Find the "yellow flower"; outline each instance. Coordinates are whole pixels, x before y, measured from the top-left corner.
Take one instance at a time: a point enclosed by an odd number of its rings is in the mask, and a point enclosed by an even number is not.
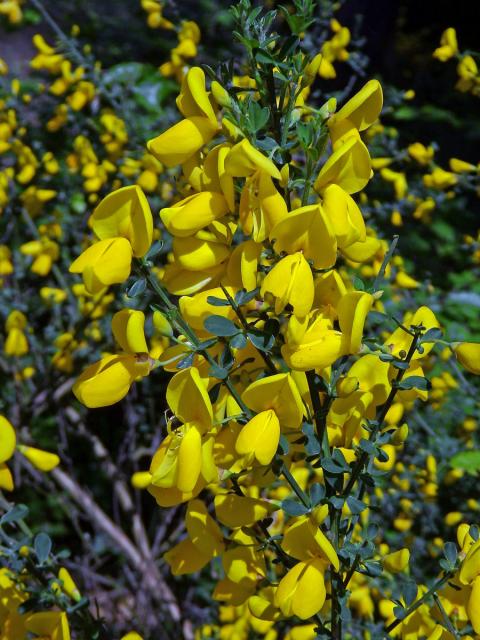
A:
[[[263,170],[259,169],[246,179],[241,194],[239,212],[240,223],[245,234],[250,235],[255,242],[263,242],[276,224],[288,215],[287,206],[284,199],[276,188],[269,173]]]
[[[174,236],[182,238],[193,235],[203,228],[219,218],[223,217],[229,210],[228,204],[223,194],[208,191],[191,195],[177,203],[172,207],[161,209],[160,216],[163,223],[169,232]]]
[[[206,483],[217,479],[217,471],[213,459],[213,437],[204,437],[198,426],[193,423],[185,423],[167,436],[154,456],[150,469],[152,476],[152,483],[156,488],[166,490],[173,489],[182,496],[178,501],[189,499],[200,492]]]
[[[280,181],[281,176],[279,171],[273,162],[256,149],[246,138],[232,147],[225,161],[225,169],[232,177],[246,177],[250,176],[259,170]]]
[[[63,567],[61,567],[58,574],[59,581],[61,581],[61,589],[72,599],[77,602],[81,599],[81,595],[79,590],[72,577],[68,570]]]
[[[456,85],[457,89],[463,92],[470,91],[479,82],[478,71],[478,67],[473,57],[469,55],[464,55],[461,59],[457,66],[457,71],[459,79]]]
[[[130,387],[137,378],[145,376],[150,372],[151,364],[147,355],[120,354],[104,356],[101,360],[87,367],[76,381],[73,387],[73,391],[78,400],[90,408],[109,406],[121,400],[128,392]]]
[[[286,428],[296,429],[300,427],[303,417],[303,402],[293,377],[287,373],[281,373],[259,379],[249,385],[242,394],[242,399],[249,408],[256,412],[261,412],[273,410],[281,425]]]
[[[332,267],[336,263],[337,243],[333,226],[321,205],[317,204],[302,207],[289,213],[274,226],[269,236],[277,253],[285,252],[290,253],[301,252],[306,260],[312,260],[314,267],[318,269],[324,269]]]
[[[450,27],[445,30],[442,34],[440,42],[441,46],[436,49],[433,54],[433,57],[443,62],[445,62],[456,55],[458,51],[457,37],[455,29]]]
[[[353,291],[348,293],[340,299],[338,306],[338,316],[340,328],[342,332],[343,349],[345,353],[353,354],[359,351],[363,334],[363,329],[367,315],[373,303],[374,299],[371,294],[357,291]]]
[[[7,276],[13,273],[14,268],[11,259],[11,252],[10,248],[6,245],[0,245],[0,276]]]
[[[236,528],[244,526],[251,526],[263,519],[278,508],[274,505],[264,500],[232,494],[217,494],[214,501],[217,519],[223,524],[231,528]]]
[[[217,126],[212,124],[208,118],[202,117],[192,117],[183,120],[174,125],[162,134],[148,141],[147,145],[148,151],[167,167],[172,167],[184,163],[212,139],[217,131]]]
[[[256,459],[261,465],[268,465],[275,455],[278,445],[280,437],[280,423],[274,411],[271,409],[259,413],[250,420],[241,430],[236,441],[235,446],[237,453],[245,457],[246,464],[249,465]]]
[[[313,516],[300,516],[289,521],[284,531],[284,536],[281,545],[283,550],[294,558],[298,560],[306,561],[314,557],[322,558],[333,565],[336,570],[339,571],[339,559],[335,550],[331,543],[319,527],[318,517],[316,520]],[[320,513],[320,522],[325,518],[326,514]]]
[[[408,329],[412,326],[422,325],[426,331],[433,328],[439,328],[440,326],[433,312],[427,306],[422,306],[413,315],[407,316],[403,319],[403,324]],[[413,336],[406,332],[402,327],[398,327],[384,343],[391,351],[394,356],[399,356],[402,351],[407,354],[411,345],[413,340]],[[411,359],[415,360],[426,357],[434,347],[436,343],[422,343],[422,352],[416,351]]]
[[[206,432],[212,426],[213,416],[212,404],[207,392],[207,388],[208,380],[202,380],[199,372],[196,367],[190,367],[176,373],[168,384],[166,394],[167,403],[176,417],[184,423],[193,423],[199,428],[202,433]]]
[[[314,184],[315,190],[320,193],[330,184],[336,184],[349,194],[355,193],[363,189],[371,178],[371,165],[370,158],[366,145],[356,136],[352,135],[346,139],[344,143],[335,150],[327,160],[321,170]]]
[[[5,341],[4,350],[6,355],[19,357],[27,354],[29,350],[27,338],[26,337],[24,331],[27,325],[27,321],[25,315],[16,309],[9,314],[5,323],[5,329],[7,332],[7,336]]]
[[[292,307],[294,315],[298,317],[305,317],[311,309],[314,297],[314,284],[311,269],[301,251],[282,258],[269,272],[261,285],[261,295],[271,294],[275,300],[274,306],[276,314],[282,313],[287,304]]]
[[[129,277],[131,269],[132,251],[132,246],[128,240],[121,237],[100,240],[87,249],[72,263],[69,269],[70,273],[81,273],[87,292],[95,294],[111,284],[122,283]]]
[[[311,369],[322,369],[334,363],[343,353],[343,338],[341,332],[334,330],[331,321],[319,315],[308,319],[298,327],[293,316],[289,323],[286,344],[281,348],[282,355],[290,368],[297,371],[307,371]]]
[[[331,223],[339,249],[342,249],[351,245],[356,242],[365,242],[366,238],[366,230],[364,221],[360,210],[354,200],[342,188],[335,184],[331,184],[323,191],[323,207]]]
[[[439,167],[435,167],[431,174],[424,175],[423,180],[425,186],[430,187],[436,189],[446,189],[451,187],[455,185],[458,181],[458,177],[454,173],[448,172],[444,170]]]
[[[45,276],[49,274],[51,270],[53,262],[57,260],[60,254],[59,245],[55,242],[44,236],[43,236],[38,240],[34,240],[21,245],[20,252],[25,255],[34,256],[35,258],[31,266],[31,271],[41,276]]]
[[[146,198],[139,186],[135,185],[121,188],[107,195],[96,208],[91,217],[92,229],[100,240],[122,237],[127,239],[131,244],[133,256],[138,257],[144,256],[151,246],[153,233],[153,221],[150,207]]]
[[[257,270],[262,248],[261,244],[258,243],[253,240],[249,240],[239,244],[231,253],[229,261],[227,271],[228,278],[231,284],[239,289],[243,288],[247,291],[251,291],[257,287]]]
[[[434,154],[434,149],[432,146],[426,147],[420,142],[416,142],[408,146],[408,151],[409,155],[417,161],[421,165],[428,165],[433,158]]]
[[[49,287],[42,287],[39,292],[41,299],[48,303],[59,304],[64,301],[67,297],[67,292],[62,289]]]
[[[410,560],[410,553],[408,548],[404,548],[397,551],[388,554],[383,557],[383,563],[385,568],[392,573],[402,572],[407,568]]]
[[[0,463],[4,463],[11,458],[15,450],[16,444],[16,436],[14,428],[8,420],[4,416],[0,415]]]
[[[300,619],[305,620],[313,616],[321,610],[325,602],[326,594],[324,575],[327,563],[320,558],[315,557],[310,560],[298,563],[283,577],[278,586],[275,595],[275,603],[281,610],[286,617],[297,615]]]
[[[480,375],[480,343],[464,342],[456,342],[451,344],[457,359],[464,368],[476,375]]]
[[[345,135],[346,130],[354,128],[359,131],[363,131],[372,125],[379,117],[383,104],[383,94],[381,84],[376,80],[370,80],[336,113],[328,120],[328,124],[331,134],[334,143],[340,135]]]
[[[209,120],[213,127],[217,127],[217,120],[216,115],[209,98],[205,85],[205,75],[203,71],[200,67],[191,67],[183,79],[180,92],[176,100],[177,107],[185,118],[198,117],[205,117]]]
[[[24,445],[18,445],[17,448],[34,467],[41,471],[46,472],[50,471],[60,463],[60,458],[55,454],[36,448]]]
[[[67,615],[65,612],[53,611],[47,611],[30,614],[25,621],[25,626],[27,630],[49,640],[70,640],[70,633]]]

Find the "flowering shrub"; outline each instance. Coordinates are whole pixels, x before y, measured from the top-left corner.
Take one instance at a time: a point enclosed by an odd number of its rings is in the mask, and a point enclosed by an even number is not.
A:
[[[178,41],[158,72],[130,65],[102,70],[89,51],[57,29],[61,47],[35,35],[34,72],[47,74],[50,85],[36,85],[50,136],[31,144],[27,116],[32,97],[15,78],[5,89],[0,135],[6,239],[0,253],[5,307],[5,415],[0,418],[0,487],[13,491],[12,458],[26,498],[31,485],[44,488],[53,513],[66,508],[86,559],[56,549],[46,532],[32,533],[26,507],[2,500],[0,614],[5,638],[137,638],[161,637],[210,638],[480,638],[479,505],[473,489],[480,465],[476,432],[479,409],[474,376],[480,374],[480,343],[474,341],[478,320],[468,318],[468,290],[463,323],[449,319],[449,297],[417,279],[410,252],[406,261],[398,251],[424,227],[443,230],[434,215],[478,190],[478,167],[454,156],[448,170],[435,163],[436,146],[418,140],[405,146],[394,119],[412,96],[370,79],[333,97],[322,86],[343,64],[363,73],[368,63],[352,33],[321,2],[294,0],[291,9],[269,10],[242,0],[232,7],[233,33],[244,56],[217,66],[192,64],[200,39],[200,27],[190,20],[176,26],[160,1],[141,2],[149,28],[177,32]],[[462,240],[469,251],[458,269],[479,265],[473,226]],[[450,28],[433,56],[443,61],[459,54]],[[157,108],[176,86],[176,118]],[[60,538],[65,536],[63,520],[55,516]]]

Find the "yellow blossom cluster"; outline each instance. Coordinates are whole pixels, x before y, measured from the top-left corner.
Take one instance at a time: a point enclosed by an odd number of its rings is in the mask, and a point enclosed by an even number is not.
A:
[[[125,187],[107,196],[94,211],[90,222],[97,239],[71,266],[71,271],[81,273],[89,291],[127,280],[133,265],[160,298],[152,321],[165,340],[149,348],[145,334],[145,313],[126,308],[112,316],[112,332],[121,352],[105,356],[85,370],[73,386],[77,398],[88,407],[108,406],[124,398],[133,383],[160,367],[174,373],[165,391],[170,415],[167,432],[148,469],[133,476],[135,486],[147,488],[162,508],[186,502],[185,537],[164,555],[174,575],[196,572],[218,557],[224,569],[212,595],[246,626],[275,639],[274,622],[293,617],[305,620],[330,613],[336,576],[342,575],[339,542],[331,539],[332,513],[327,503],[311,503],[308,497],[317,485],[329,492],[326,472],[344,474],[364,459],[361,442],[371,439],[365,421],[376,418],[394,437],[379,448],[377,470],[391,471],[409,433],[404,418],[417,399],[428,400],[423,366],[437,340],[418,341],[424,333],[439,332],[439,322],[426,305],[407,315],[374,351],[362,347],[364,327],[371,309],[382,310],[381,292],[356,291],[346,272],[336,269],[339,256],[354,264],[369,263],[380,252],[379,270],[385,254],[381,241],[367,229],[361,212],[352,195],[364,189],[372,175],[372,163],[361,133],[376,122],[382,106],[381,84],[372,79],[340,109],[329,114],[326,125],[332,149],[312,181],[316,195],[305,203],[290,185],[291,165],[278,166],[221,112],[233,104],[216,80],[208,92],[204,72],[195,66],[186,73],[176,102],[183,119],[148,143],[149,152],[167,167],[182,166],[183,198],[160,211],[160,222],[172,238],[172,259],[157,281],[145,257],[152,241],[153,219],[146,198],[138,187]],[[402,638],[427,628],[439,638],[439,628],[427,605],[401,623],[395,622],[394,603],[388,599],[372,600],[361,574],[352,573],[349,604],[362,616],[371,617],[376,600],[387,628],[392,624]],[[305,422],[318,425],[321,451],[325,445],[330,464],[309,466],[301,452]],[[405,572],[409,561],[408,549],[393,551],[384,543],[379,556],[386,572]],[[461,363],[475,373],[480,345],[463,343],[451,345]],[[339,517],[351,518],[354,541],[368,518],[368,495],[359,520],[353,503],[345,501]],[[304,506],[290,517],[280,507],[293,490]],[[466,618],[477,628],[480,622],[472,605],[465,604]],[[344,374],[334,364],[360,353]],[[315,375],[330,389],[329,398],[316,387]],[[278,323],[277,337],[269,337],[266,330],[271,322]],[[281,341],[278,352],[268,346],[269,339]],[[353,474],[342,488],[347,492],[355,481]],[[316,637],[311,625],[302,637]],[[178,311],[168,295],[178,296]],[[397,529],[406,531],[399,513]],[[200,498],[206,488],[214,499]],[[417,146],[411,154],[424,157]],[[461,575],[462,584],[474,584]]]

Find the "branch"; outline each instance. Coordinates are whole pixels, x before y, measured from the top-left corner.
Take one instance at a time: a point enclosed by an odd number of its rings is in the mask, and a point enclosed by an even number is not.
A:
[[[118,549],[122,551],[130,563],[136,570],[144,572],[147,585],[165,604],[173,620],[179,621],[181,617],[180,610],[175,598],[169,587],[164,581],[155,564],[149,564],[127,536],[96,503],[90,495],[80,487],[78,483],[57,467],[50,472],[55,481],[65,490],[99,528],[110,537]]]

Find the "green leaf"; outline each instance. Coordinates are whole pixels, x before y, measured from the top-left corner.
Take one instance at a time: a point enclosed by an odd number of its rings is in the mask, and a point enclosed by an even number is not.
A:
[[[330,458],[324,458],[321,465],[324,470],[328,473],[335,475],[340,475],[345,473],[346,469],[338,465],[335,461]]]
[[[102,79],[106,84],[117,83],[133,84],[137,82],[148,73],[149,70],[155,70],[154,66],[136,62],[128,62],[114,65],[102,73]]]
[[[345,502],[344,498],[342,498],[338,496],[332,496],[329,500],[329,501],[336,510],[339,510],[343,508]]]
[[[241,349],[245,348],[247,344],[247,340],[243,333],[239,333],[230,340],[230,346],[235,349]]]
[[[47,560],[50,553],[52,547],[52,543],[50,537],[46,533],[42,532],[35,537],[34,542],[34,547],[35,553],[40,564],[42,564]]]
[[[431,383],[425,378],[421,376],[410,376],[397,384],[397,388],[403,390],[408,390],[416,388],[422,390],[429,390],[431,387]]]
[[[146,281],[143,277],[133,283],[127,290],[127,295],[130,299],[138,296],[144,293],[146,289]]]
[[[239,306],[246,304],[255,298],[259,291],[259,287],[255,289],[248,292],[244,289],[237,291],[234,297],[236,304]]]
[[[216,378],[222,380],[228,377],[228,371],[227,369],[216,364],[211,366],[208,373],[209,377]]]
[[[374,444],[374,443],[369,440],[362,438],[359,443],[359,446],[361,450],[370,455],[372,455],[376,454],[377,450]]]
[[[27,506],[23,504],[17,504],[0,518],[0,525],[4,525],[4,524],[16,522],[23,519],[27,516],[29,510]]]
[[[269,335],[264,333],[257,330],[250,330],[247,334],[249,339],[256,348],[266,352],[270,351],[274,343],[275,339],[273,335]]]
[[[403,586],[402,590],[402,594],[405,602],[408,607],[413,604],[416,599],[418,591],[417,584],[412,580],[408,580]]]
[[[365,567],[365,571],[364,571],[368,576],[373,577],[378,577],[382,574],[383,568],[381,562],[371,561],[369,562],[365,562],[364,567]]]
[[[232,321],[219,315],[212,315],[207,318],[204,322],[204,326],[206,330],[215,335],[222,337],[232,336],[238,334],[240,330]]]
[[[254,102],[250,102],[248,109],[248,113],[249,119],[253,132],[260,131],[267,123],[270,117],[270,111],[268,107],[261,107],[258,103]]]
[[[421,336],[420,340],[422,343],[425,342],[433,342],[437,340],[441,339],[443,334],[441,329],[437,328],[432,328],[428,330]]]
[[[462,470],[473,475],[480,472],[480,450],[472,450],[468,451],[463,451],[456,454],[450,459],[450,464],[453,468]]]
[[[162,241],[157,241],[152,244],[152,245],[147,253],[145,257],[145,259],[149,260],[157,256],[162,250],[164,246],[164,242]]]
[[[288,454],[290,445],[288,440],[284,434],[280,434],[279,445],[279,451],[281,455],[286,455]]]
[[[353,515],[357,515],[363,512],[367,507],[367,505],[353,496],[349,496],[348,498],[347,496],[347,504],[350,510]]]
[[[215,296],[208,296],[207,299],[207,303],[213,306],[217,306],[219,307],[226,306],[230,306],[230,305],[229,301],[223,298],[219,298]]]
[[[316,506],[325,496],[325,486],[319,483],[314,483],[310,488],[310,499],[312,506]]]
[[[288,499],[283,501],[282,502],[282,508],[284,512],[288,515],[295,517],[296,516],[302,515],[308,512],[308,509],[304,505],[299,502],[292,500]]]
[[[359,277],[355,276],[352,279],[352,283],[354,287],[355,290],[360,291],[364,291],[366,290],[366,286],[364,282]]]
[[[74,212],[78,214],[82,214],[86,211],[87,205],[84,197],[82,193],[77,192],[72,195],[69,201],[69,206]]]
[[[455,566],[457,559],[458,552],[455,543],[451,542],[446,542],[443,548],[444,555],[447,561],[450,565]]]

